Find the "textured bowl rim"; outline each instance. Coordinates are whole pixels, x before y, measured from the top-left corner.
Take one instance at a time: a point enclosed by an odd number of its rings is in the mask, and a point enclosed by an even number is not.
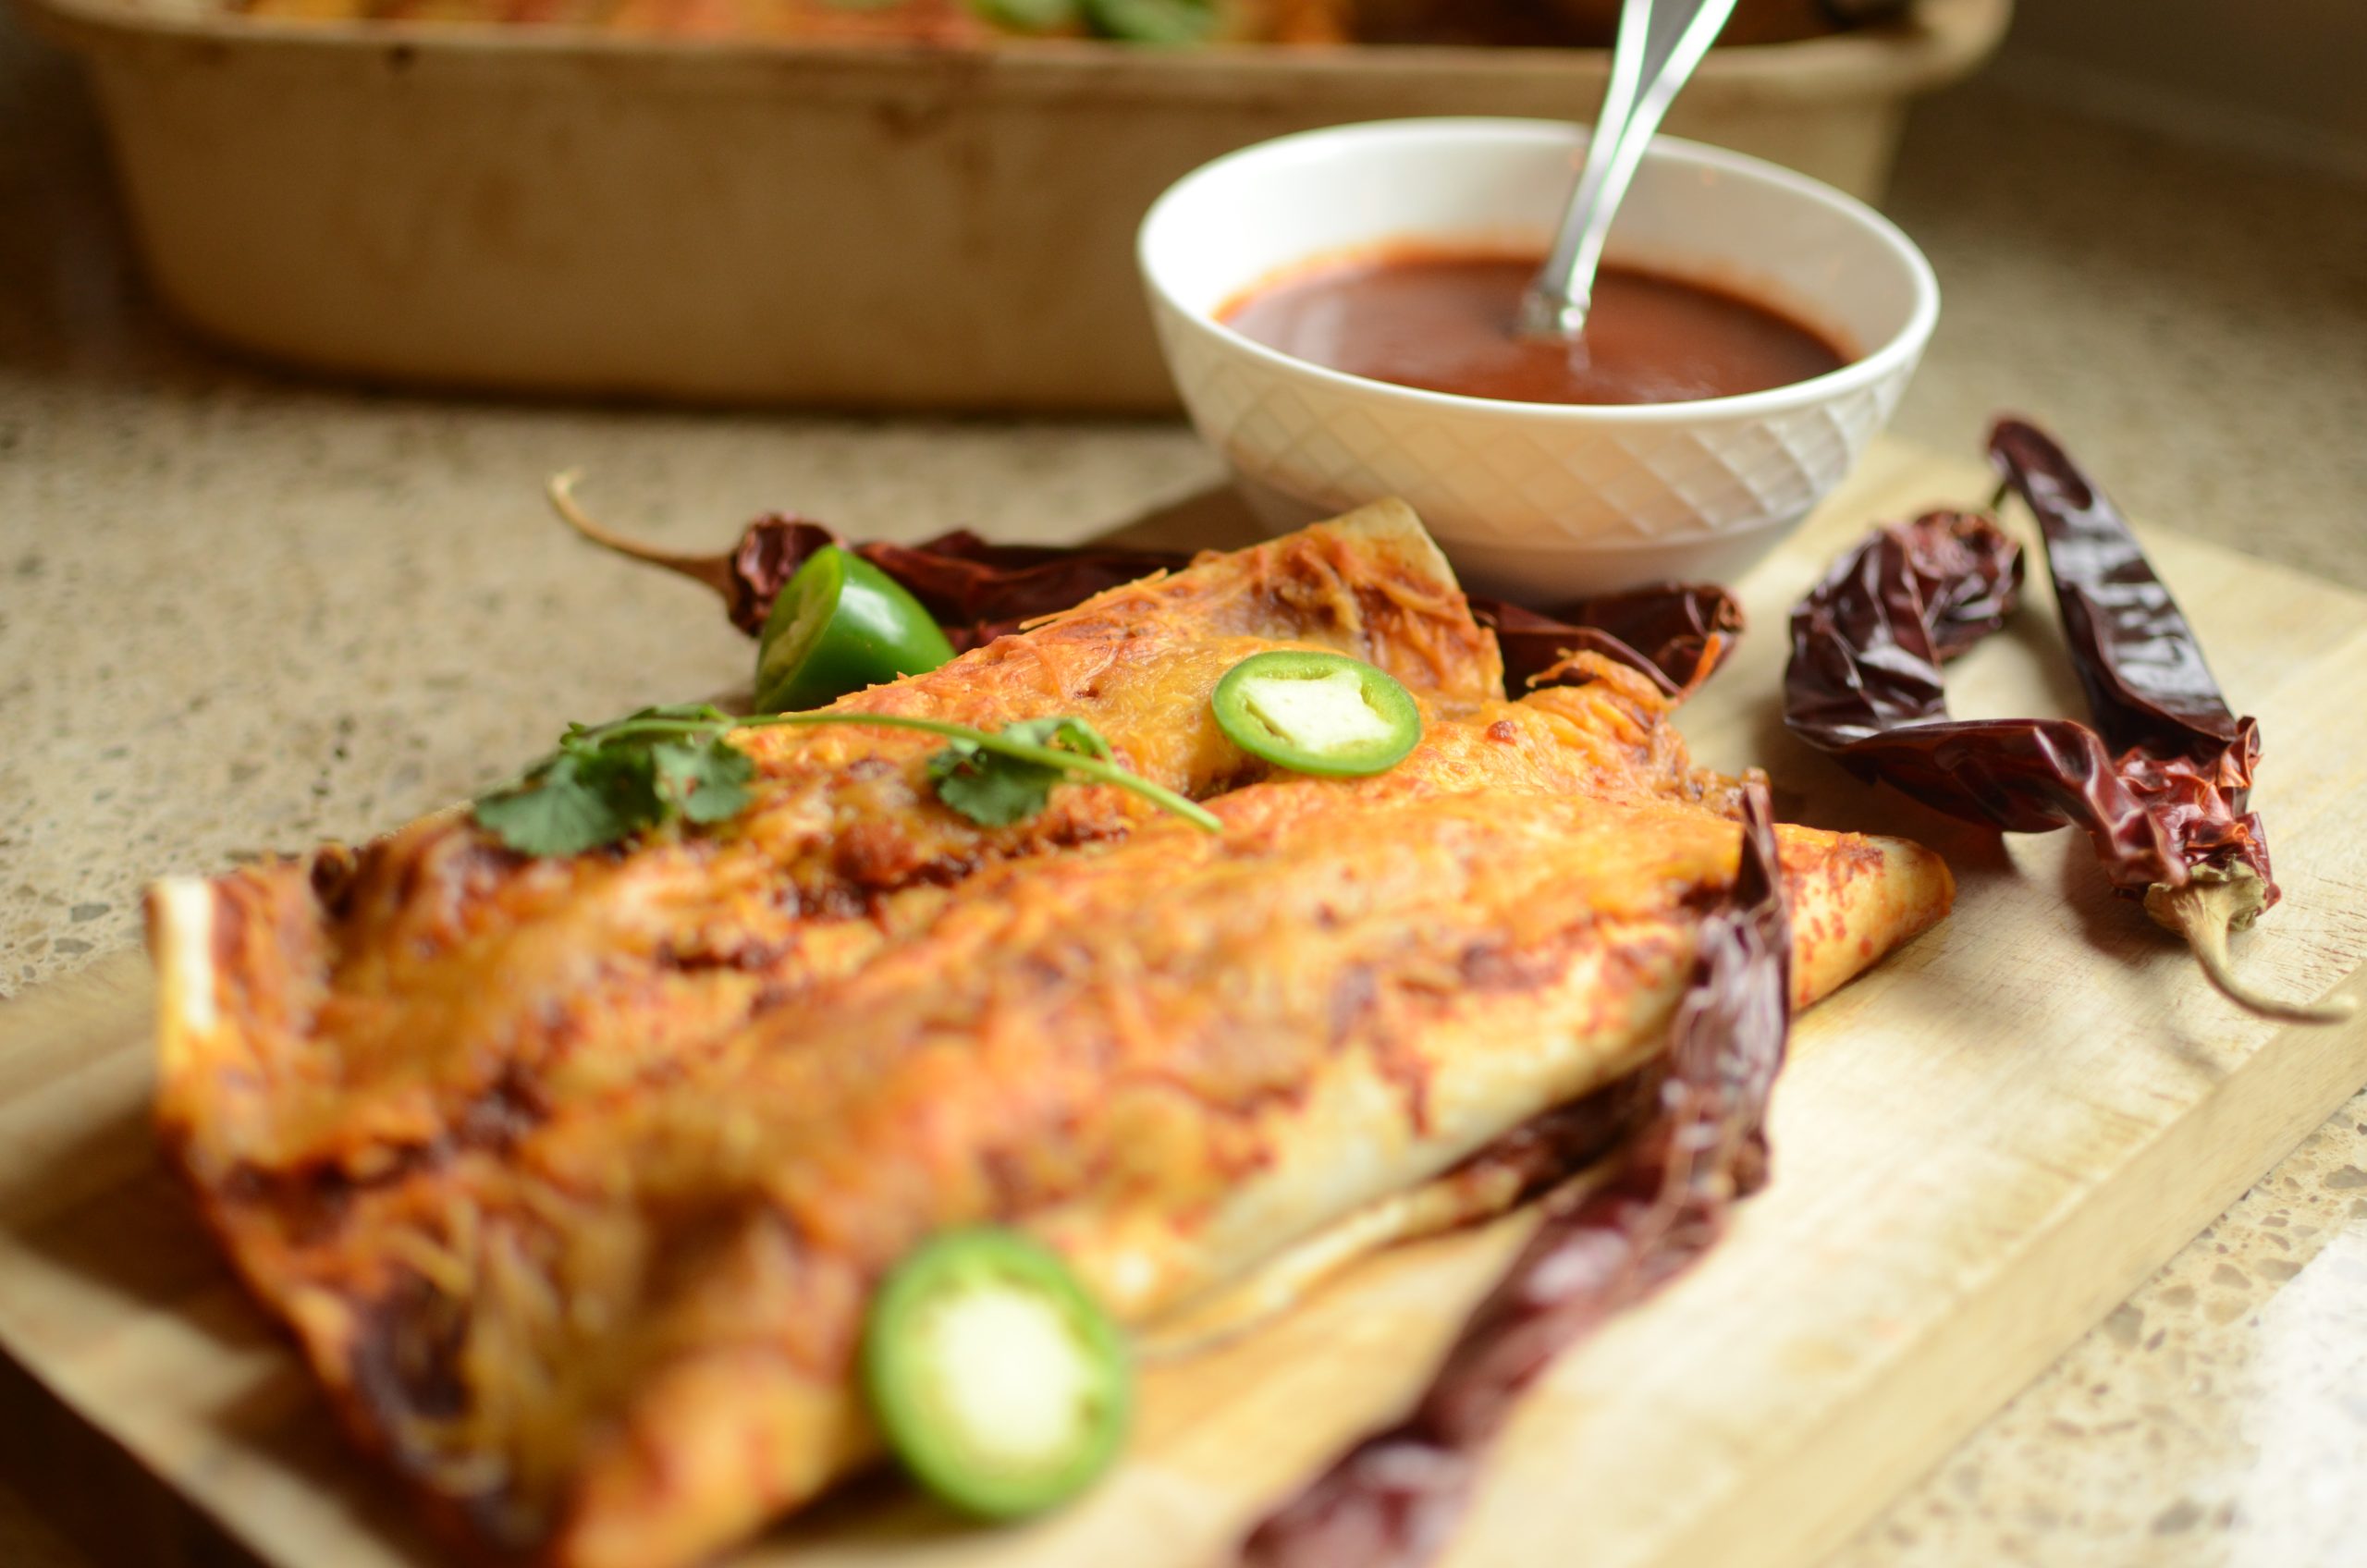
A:
[[[1929,261],[1905,232],[1871,206],[1829,185],[1764,159],[1683,139],[1656,135],[1646,151],[1645,162],[1711,170],[1772,187],[1787,197],[1825,210],[1870,235],[1905,270],[1914,300],[1907,320],[1887,340],[1834,371],[1785,386],[1728,397],[1652,404],[1561,404],[1488,398],[1410,387],[1348,374],[1287,354],[1250,338],[1176,297],[1162,274],[1159,231],[1176,222],[1171,214],[1196,189],[1236,172],[1239,167],[1333,143],[1422,139],[1517,146],[1581,145],[1587,128],[1570,122],[1506,116],[1441,116],[1361,122],[1294,133],[1233,151],[1199,166],[1172,184],[1151,204],[1136,232],[1137,268],[1154,301],[1216,336],[1233,350],[1283,373],[1306,375],[1355,396],[1467,415],[1493,413],[1568,424],[1676,425],[1775,415],[1830,401],[1883,381],[1919,358],[1938,321],[1941,291]]]

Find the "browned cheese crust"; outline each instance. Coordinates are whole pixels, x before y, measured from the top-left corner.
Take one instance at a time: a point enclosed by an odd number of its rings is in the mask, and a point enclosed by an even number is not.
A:
[[[448,814],[348,855],[160,888],[152,905],[166,1000],[162,1125],[209,1219],[259,1298],[289,1324],[351,1431],[395,1464],[453,1537],[486,1553],[578,1568],[674,1568],[732,1542],[865,1459],[871,1440],[849,1372],[871,1285],[912,1243],[942,1226],[987,1220],[1036,1230],[1130,1322],[1186,1304],[1372,1201],[1424,1182],[1538,1111],[1630,1071],[1656,1047],[1690,959],[1696,910],[1735,874],[1734,785],[1693,767],[1649,682],[1592,660],[1588,682],[1504,702],[1494,649],[1417,533],[1370,521],[1310,532],[1130,588],[850,706],[984,723],[1081,711],[1135,770],[1206,800],[1226,828],[1213,837],[1106,789],[1064,788],[1034,823],[981,830],[926,798],[919,769],[932,738],[865,729],[746,732],[763,772],[756,806],[729,825],[567,861],[523,862]],[[1335,647],[1390,668],[1421,696],[1429,725],[1412,757],[1364,780],[1269,777],[1208,719],[1214,680],[1245,653],[1278,644]],[[1784,828],[1805,1003],[1944,913],[1950,884],[1935,857],[1902,842]]]

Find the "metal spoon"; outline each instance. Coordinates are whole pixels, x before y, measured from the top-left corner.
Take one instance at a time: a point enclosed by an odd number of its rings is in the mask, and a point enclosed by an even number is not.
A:
[[[1591,137],[1583,169],[1564,217],[1553,250],[1523,296],[1517,325],[1523,337],[1576,341],[1583,331],[1607,233],[1648,143],[1674,97],[1696,68],[1735,9],[1735,0],[1624,0],[1606,94]]]

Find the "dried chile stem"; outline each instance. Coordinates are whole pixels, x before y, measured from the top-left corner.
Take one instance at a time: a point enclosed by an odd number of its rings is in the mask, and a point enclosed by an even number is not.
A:
[[[581,470],[570,470],[551,475],[546,482],[546,495],[554,509],[575,532],[589,541],[633,559],[672,570],[711,588],[729,602],[734,594],[730,557],[679,555],[656,549],[611,532],[593,520],[574,498],[573,489],[581,476]]]
[[[2181,888],[2156,885],[2145,896],[2144,908],[2158,923],[2183,936],[2213,986],[2229,999],[2260,1015],[2294,1023],[2328,1023],[2347,1020],[2358,1010],[2356,998],[2329,995],[2313,1002],[2286,1000],[2258,991],[2236,974],[2228,949],[2229,933],[2249,927],[2266,906],[2262,884],[2249,867],[2238,863],[2229,872],[2199,871]]]
[[[748,524],[728,552],[712,556],[681,555],[658,550],[615,533],[594,521],[572,498],[575,471],[555,475],[546,484],[550,499],[561,518],[583,538],[632,558],[675,571],[717,593],[732,623],[752,637],[759,634],[780,591],[805,558],[820,547],[840,542],[832,530],[795,514],[765,514]]]

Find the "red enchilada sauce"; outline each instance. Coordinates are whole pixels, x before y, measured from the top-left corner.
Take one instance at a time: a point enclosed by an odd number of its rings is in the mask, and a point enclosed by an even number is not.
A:
[[[1418,388],[1491,399],[1545,403],[1622,404],[1663,403],[1731,396],[1791,385],[1840,368],[1848,358],[1818,333],[1764,306],[1716,289],[1655,273],[1605,265],[1598,275],[1583,338],[1570,345],[1525,339],[1515,331],[1519,300],[1541,262],[1540,256],[1406,248],[1333,263],[1250,291],[1218,312],[1222,324],[1284,354],[1352,374]]]

